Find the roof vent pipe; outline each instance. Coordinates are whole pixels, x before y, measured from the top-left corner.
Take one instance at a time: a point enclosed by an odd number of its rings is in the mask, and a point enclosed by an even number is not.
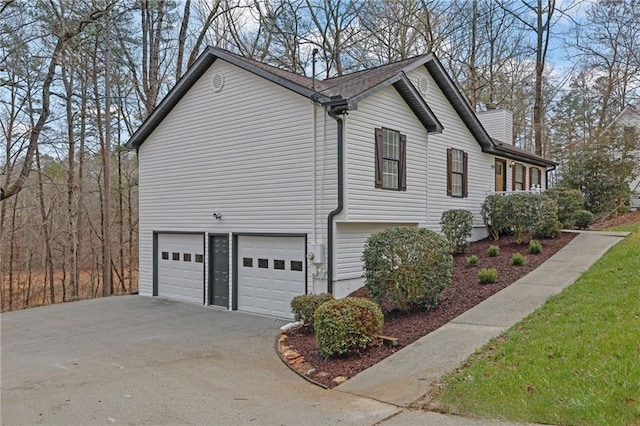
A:
[[[320,51],[316,48],[314,48],[312,52],[312,88],[315,92],[316,88],[315,81],[316,73],[316,57]]]

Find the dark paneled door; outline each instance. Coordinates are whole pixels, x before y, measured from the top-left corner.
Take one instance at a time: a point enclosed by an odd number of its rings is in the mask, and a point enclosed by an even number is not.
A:
[[[229,297],[229,243],[228,236],[224,235],[209,235],[209,304],[224,307],[228,307]]]

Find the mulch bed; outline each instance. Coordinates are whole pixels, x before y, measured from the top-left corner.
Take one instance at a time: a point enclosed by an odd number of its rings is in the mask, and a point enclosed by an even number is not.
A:
[[[293,368],[313,381],[331,388],[364,370],[418,339],[442,326],[461,314],[522,277],[537,267],[563,247],[575,237],[575,233],[562,233],[558,238],[542,240],[543,252],[537,255],[529,254],[527,244],[516,245],[514,237],[506,236],[497,241],[487,239],[471,243],[463,255],[455,255],[452,282],[442,294],[437,307],[427,312],[385,312],[385,323],[382,335],[398,338],[400,345],[395,347],[380,345],[373,346],[358,356],[325,360],[319,353],[313,333],[305,327],[289,331],[285,339],[281,339],[281,353]],[[498,281],[494,284],[480,284],[476,275],[480,268],[496,268],[498,272]],[[518,267],[510,265],[510,258],[516,251],[526,256],[528,264]],[[476,254],[481,260],[476,268],[466,266],[466,257]],[[499,245],[501,255],[492,258],[487,255],[487,248],[491,245]],[[369,297],[367,290],[363,288],[355,291],[351,296]]]

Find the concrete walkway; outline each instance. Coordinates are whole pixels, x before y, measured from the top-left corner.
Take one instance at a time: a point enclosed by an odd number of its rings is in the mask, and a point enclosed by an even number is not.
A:
[[[517,323],[539,307],[549,298],[573,283],[611,247],[629,233],[611,232],[581,232],[574,240],[539,267],[524,277],[453,320],[447,324],[335,388],[339,391],[366,397],[398,406],[407,407],[425,396],[430,390],[434,381],[451,371],[483,345]],[[384,425],[413,424],[417,412],[406,411],[387,420]],[[446,416],[447,424],[479,424],[470,419]],[[427,413],[432,417],[424,416],[423,421],[434,420],[435,413]]]

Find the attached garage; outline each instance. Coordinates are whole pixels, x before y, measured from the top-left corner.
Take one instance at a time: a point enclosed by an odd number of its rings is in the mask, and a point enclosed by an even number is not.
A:
[[[306,241],[304,236],[252,236],[242,235],[237,237],[237,309],[244,311],[285,318],[293,318],[290,308],[290,301],[297,295],[305,294],[306,284]]]
[[[204,303],[204,238],[202,234],[188,234],[158,233],[157,238],[157,296],[195,303]]]

